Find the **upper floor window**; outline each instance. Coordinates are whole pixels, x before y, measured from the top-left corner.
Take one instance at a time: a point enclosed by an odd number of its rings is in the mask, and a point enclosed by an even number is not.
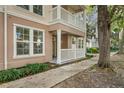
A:
[[[42,15],[43,13],[41,12],[43,12],[42,8],[43,9],[42,5],[33,5],[33,12],[37,14]]]
[[[23,8],[27,10],[29,10],[29,5],[16,5]]]
[[[52,5],[52,8],[57,7],[57,5]]]

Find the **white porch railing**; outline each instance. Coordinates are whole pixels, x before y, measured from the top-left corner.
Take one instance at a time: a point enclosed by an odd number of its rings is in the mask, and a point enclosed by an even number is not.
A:
[[[82,32],[83,30],[85,26],[83,25],[85,25],[84,22],[85,24],[84,20],[80,20],[85,18],[84,17],[83,15],[81,19],[81,15],[80,17],[78,13],[78,16],[77,14],[73,14],[65,9],[61,7],[60,8],[57,7],[53,8],[51,14],[52,12],[51,16],[52,14],[51,23],[54,22],[52,23],[60,21],[67,24],[72,26],[75,27],[79,28]]]
[[[79,58],[84,57],[84,53],[83,49],[61,49],[61,62],[68,61],[68,60],[75,59]]]

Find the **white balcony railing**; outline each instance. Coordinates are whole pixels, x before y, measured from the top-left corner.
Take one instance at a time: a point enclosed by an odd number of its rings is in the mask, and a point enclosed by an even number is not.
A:
[[[61,7],[60,8],[56,7],[52,9],[51,13],[52,17],[51,18],[51,22],[50,20],[51,23],[58,22],[58,21],[61,22],[65,23],[71,26],[76,27],[82,31],[83,31],[83,30],[85,26],[84,27],[85,23],[84,25],[85,21],[84,19],[86,18],[83,16],[81,16],[81,14],[76,15],[78,14],[73,14],[65,9]]]
[[[61,49],[61,60],[62,62],[67,61],[72,59],[76,59],[79,58],[84,57],[84,53],[83,49]]]

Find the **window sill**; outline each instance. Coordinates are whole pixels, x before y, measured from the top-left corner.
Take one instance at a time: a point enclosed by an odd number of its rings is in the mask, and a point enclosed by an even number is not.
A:
[[[22,59],[34,57],[41,57],[46,55],[44,54],[37,54],[33,55],[28,55],[18,56],[14,56],[13,59]]]

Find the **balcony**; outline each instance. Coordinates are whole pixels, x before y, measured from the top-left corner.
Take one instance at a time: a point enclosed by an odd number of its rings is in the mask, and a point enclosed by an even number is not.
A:
[[[83,11],[78,13],[72,13],[62,7],[58,6],[53,8],[52,9],[51,14],[51,18],[50,22],[51,24],[58,23],[62,23],[66,25],[70,26],[74,28],[76,28],[81,31],[85,31],[85,17]]]

